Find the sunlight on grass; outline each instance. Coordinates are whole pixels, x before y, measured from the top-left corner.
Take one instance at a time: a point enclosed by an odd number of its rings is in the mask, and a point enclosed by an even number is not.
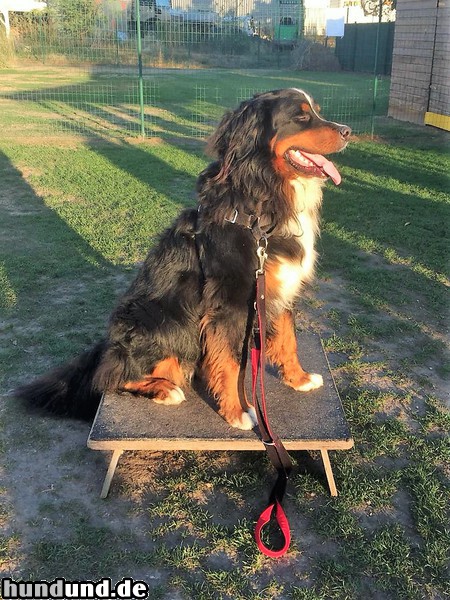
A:
[[[113,264],[133,264],[143,259],[154,237],[166,228],[183,207],[193,203],[194,174],[202,169],[205,163],[203,159],[182,149],[163,143],[150,146],[144,144],[131,146],[106,143],[92,147],[79,146],[75,148],[43,148],[41,153],[33,156],[34,170],[27,179],[37,196],[98,253]],[[28,149],[11,146],[6,150],[11,159],[30,164]],[[53,169],[45,168],[52,163]]]
[[[149,579],[152,599],[177,598],[252,600],[352,600],[365,597],[437,598],[448,591],[448,507],[449,416],[429,375],[442,372],[448,280],[446,161],[435,131],[381,120],[379,141],[358,140],[333,159],[344,176],[341,187],[325,186],[323,235],[317,246],[321,256],[317,300],[307,306],[321,331],[356,446],[350,452],[333,452],[331,458],[340,496],[332,499],[324,488],[320,457],[297,455],[286,499],[295,541],[282,561],[272,561],[258,552],[252,535],[259,505],[274,474],[259,453],[159,453],[142,458],[130,457],[106,503],[96,497],[99,462],[73,446],[84,446],[87,429],[78,434],[74,424],[26,416],[17,407],[4,409],[11,432],[4,446],[17,493],[22,483],[14,461],[27,448],[30,471],[39,479],[33,460],[41,454],[58,455],[62,475],[47,469],[46,495],[38,495],[37,513],[25,523],[20,514],[36,500],[30,498],[13,516],[23,554],[16,570],[20,576],[91,578],[128,574]],[[204,70],[195,74],[166,72],[147,80],[145,115],[149,139],[138,139],[136,85],[129,77],[70,73],[58,77],[58,70],[29,69],[2,73],[12,78],[1,98],[3,188],[9,193],[0,220],[5,240],[0,271],[0,306],[7,309],[2,332],[1,365],[7,391],[26,373],[34,375],[99,339],[109,311],[156,237],[183,208],[195,205],[195,180],[207,163],[199,136],[209,132],[224,110],[258,90],[295,86],[315,94],[328,118],[356,108],[363,119],[372,81],[366,75]],[[1,539],[0,559],[9,565],[14,554],[7,538]],[[87,493],[68,498],[73,488]],[[95,95],[104,93],[111,106]]]
[[[401,256],[393,247],[387,247],[379,241],[372,239],[365,235],[344,228],[333,222],[327,222],[325,228],[326,231],[338,239],[350,244],[354,247],[371,254],[378,254],[384,258],[389,264],[406,266],[416,273],[428,279],[442,284],[450,288],[450,280],[445,274],[436,272],[417,261],[413,256]]]
[[[7,274],[5,265],[0,262],[0,308],[10,309],[16,305],[17,301],[17,296],[15,291],[10,282]]]

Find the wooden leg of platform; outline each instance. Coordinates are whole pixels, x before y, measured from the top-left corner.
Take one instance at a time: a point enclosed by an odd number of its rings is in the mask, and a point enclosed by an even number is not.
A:
[[[121,449],[115,449],[113,453],[104,481],[100,496],[103,500],[107,497],[113,476],[115,472],[119,459],[124,450]]]
[[[321,454],[329,487],[331,496],[336,496],[338,495],[332,470],[331,464],[329,458],[328,451],[325,449],[321,449]]]

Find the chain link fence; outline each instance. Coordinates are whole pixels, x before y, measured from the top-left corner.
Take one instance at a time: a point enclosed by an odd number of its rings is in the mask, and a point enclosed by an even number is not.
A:
[[[0,28],[0,45],[5,60],[11,64],[31,64],[85,70],[90,76],[85,83],[48,89],[24,90],[20,99],[40,104],[41,109],[52,110],[62,117],[53,119],[53,125],[74,131],[107,129],[119,135],[159,135],[157,111],[164,109],[164,94],[159,74],[171,69],[192,69],[192,86],[182,88],[183,99],[190,108],[190,126],[194,137],[208,134],[215,119],[209,119],[207,106],[219,104],[220,90],[206,83],[204,74],[208,69],[265,69],[292,73],[313,72],[333,74],[334,84],[320,90],[318,99],[326,115],[351,124],[356,132],[373,132],[374,117],[387,114],[390,61],[393,35],[384,31],[394,25],[383,21],[394,19],[395,11],[388,14],[376,12],[377,4],[369,10],[358,9],[365,29],[356,45],[355,34],[346,33],[342,39],[328,33],[330,11],[310,7],[304,0],[48,0],[47,10],[10,14],[10,35]],[[236,87],[224,104],[232,105],[260,89]],[[348,8],[340,12],[341,24],[354,18],[357,2],[348,2]],[[345,78],[349,71],[364,71],[364,84]],[[356,26],[346,25],[348,33]],[[379,0],[380,8],[387,0]]]

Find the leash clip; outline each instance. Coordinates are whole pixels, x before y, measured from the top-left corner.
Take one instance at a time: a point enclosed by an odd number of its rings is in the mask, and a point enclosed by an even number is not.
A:
[[[264,274],[264,269],[265,263],[268,257],[266,250],[267,250],[268,242],[267,238],[264,236],[259,239],[256,253],[259,261],[259,269],[256,270],[256,276]]]

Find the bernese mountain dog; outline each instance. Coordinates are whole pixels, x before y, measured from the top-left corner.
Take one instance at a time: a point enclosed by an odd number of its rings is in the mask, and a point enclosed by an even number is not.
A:
[[[198,205],[183,211],[150,251],[135,279],[114,310],[104,339],[75,360],[16,390],[16,395],[32,404],[57,414],[87,419],[94,417],[103,392],[110,390],[130,392],[159,403],[175,405],[185,401],[184,391],[195,375],[201,379],[217,402],[219,414],[233,427],[250,430],[256,423],[255,411],[238,389],[254,315],[255,274],[258,267],[257,246],[263,238],[267,255],[265,266],[267,331],[266,348],[267,359],[277,367],[284,383],[303,393],[322,386],[322,375],[305,372],[298,359],[293,313],[293,307],[304,283],[312,278],[316,259],[315,240],[318,234],[323,185],[329,178],[339,185],[340,176],[336,168],[324,155],[341,151],[346,147],[351,131],[348,126],[324,119],[311,96],[300,89],[281,89],[256,95],[225,114],[209,141],[209,149],[215,159],[199,176],[197,185]]]

